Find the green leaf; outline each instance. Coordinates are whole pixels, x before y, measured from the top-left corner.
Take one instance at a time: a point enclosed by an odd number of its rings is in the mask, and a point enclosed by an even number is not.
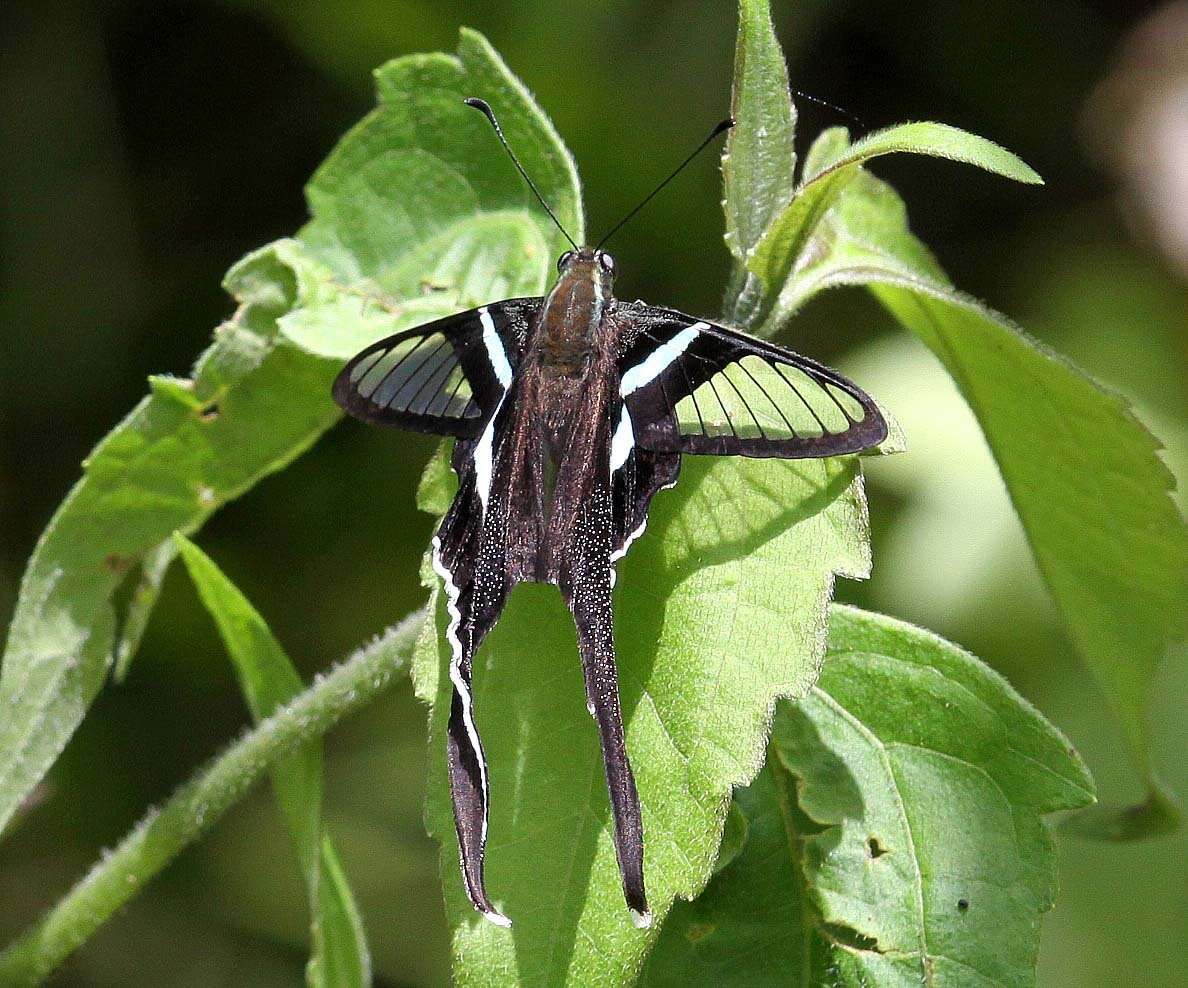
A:
[[[461,102],[472,95],[486,99],[497,113],[511,146],[571,235],[580,243],[585,238],[578,177],[571,158],[550,122],[487,41],[473,30],[461,30],[457,58],[441,53],[405,56],[383,65],[375,74],[381,104],[348,134],[313,176],[306,192],[313,217],[300,236],[346,280],[369,279],[388,293],[407,298],[426,289],[453,289],[478,304],[522,289],[524,264],[535,265],[542,279],[567,244],[499,146],[485,118]],[[523,238],[513,249],[489,250],[472,226],[476,213],[506,213],[531,218],[538,231],[533,243]]]
[[[861,164],[877,156],[898,152],[906,152],[942,158],[974,165],[992,173],[1028,184],[1043,184],[1042,178],[1018,157],[995,143],[952,126],[933,122],[914,122],[893,126],[869,133],[828,159],[813,158],[814,170],[803,176],[806,184],[819,178],[825,171],[841,169],[853,164]]]
[[[692,898],[711,876],[724,830],[729,792],[753,777],[761,761],[773,700],[782,695],[803,695],[815,679],[823,649],[824,616],[835,573],[864,576],[869,566],[864,497],[854,458],[812,462],[724,461],[693,457],[675,491],[656,498],[648,533],[622,565],[615,605],[621,688],[629,746],[643,805],[650,904],[659,923],[676,897]],[[432,703],[427,826],[442,843],[442,874],[454,936],[455,978],[461,984],[622,983],[637,974],[656,931],[635,930],[624,905],[611,837],[601,758],[587,711],[570,617],[551,587],[521,586],[478,656],[474,691],[477,721],[488,759],[492,801],[487,863],[488,890],[515,924],[509,931],[484,922],[466,902],[458,876],[456,843],[444,762],[444,733],[451,695],[443,602],[436,598],[437,626],[425,630],[413,667],[418,694]],[[742,3],[735,97],[736,126],[725,159],[727,228],[746,249],[787,201],[795,162],[792,144],[794,121],[783,64],[764,3]],[[455,484],[442,456],[428,469],[419,494],[422,507],[440,515]],[[742,848],[748,838],[736,815],[720,863]],[[427,586],[438,586],[426,563]]]
[[[776,216],[785,210],[794,188],[796,111],[790,96],[787,69],[774,29],[767,0],[740,0],[731,108],[735,124],[728,136],[722,162],[726,224],[725,240],[734,258],[743,261]]]
[[[311,953],[306,980],[313,988],[363,986],[370,983],[370,963],[361,918],[331,840],[322,831],[323,760],[320,740],[313,740],[273,768],[271,774],[277,802],[295,844],[309,899],[311,919]],[[214,619],[231,658],[254,721],[260,723],[304,689],[300,676],[259,613],[204,552],[180,534],[173,539],[203,602]]]
[[[953,289],[927,251],[909,232],[903,203],[890,187],[864,172],[855,179],[821,223],[806,253],[815,260],[796,270],[783,289],[773,321],[785,318],[815,292],[837,285],[864,285],[939,357],[977,417],[996,460],[1043,575],[1071,635],[1120,720],[1134,760],[1149,792],[1140,807],[1096,809],[1083,827],[1099,836],[1145,836],[1175,828],[1179,816],[1174,801],[1162,790],[1150,761],[1146,707],[1155,671],[1170,642],[1184,636],[1188,599],[1184,563],[1188,555],[1188,533],[1169,495],[1175,480],[1158,455],[1159,443],[1136,418],[1125,399],[1097,385],[1073,365],[1025,335],[1005,317]]]
[[[302,452],[338,415],[326,394],[333,368],[309,358],[275,334],[278,311],[303,302],[307,262],[295,245],[285,243],[252,256],[231,275],[228,285],[242,305],[236,315],[217,331],[215,343],[200,359],[191,382],[159,386],[100,444],[85,463],[83,477],[55,515],[28,565],[9,635],[0,682],[0,704],[7,713],[0,723],[0,825],[42,776],[75,729],[100,686],[112,660],[117,629],[123,627],[123,666],[147,617],[162,572],[154,563],[170,552],[163,547],[173,530],[194,531],[214,510]],[[142,572],[149,576],[117,615],[113,603],[122,584]]]
[[[418,611],[317,679],[315,683],[231,745],[178,789],[162,807],[149,810],[139,824],[111,851],[105,853],[89,872],[31,928],[0,953],[0,984],[13,987],[38,985],[185,848],[195,842],[247,793],[265,772],[383,693],[404,670],[407,653],[424,622],[424,614]]]
[[[561,236],[528,194],[480,116],[461,105],[462,97],[481,93],[501,112],[509,135],[543,191],[576,238],[583,235],[580,194],[571,161],[552,128],[483,38],[463,31],[457,55],[416,55],[391,61],[376,73],[381,104],[342,140],[307,189],[313,218],[297,240],[282,240],[247,257],[228,274],[227,288],[240,307],[215,333],[215,342],[199,359],[190,379],[152,377],[150,395],[91,453],[78,484],[54,516],[28,565],[8,638],[0,681],[0,829],[39,781],[74,732],[118,654],[120,674],[126,671],[169,562],[172,531],[195,532],[211,513],[302,453],[340,416],[328,388],[344,357],[385,334],[498,297],[540,293],[551,270]]]
[[[675,896],[692,898],[711,876],[732,787],[749,782],[761,764],[772,704],[777,696],[804,695],[816,678],[824,644],[824,619],[835,572],[864,577],[869,566],[865,505],[855,459],[790,462],[689,457],[679,485],[654,501],[648,530],[621,564],[615,603],[620,681],[627,737],[643,808],[649,899],[659,926]],[[444,759],[444,731],[450,696],[443,607],[439,600],[437,632],[428,628],[416,652],[413,678],[420,696],[433,701],[427,824],[443,845],[442,874],[454,936],[456,980],[463,985],[498,984],[624,983],[637,973],[656,930],[636,931],[623,902],[596,733],[587,711],[571,620],[553,587],[521,585],[477,658],[475,690],[476,719],[490,765],[492,803],[487,865],[488,889],[515,925],[507,931],[482,920],[466,902],[460,881]],[[423,502],[440,511],[446,486],[440,463],[423,488]]]
[[[726,293],[724,317],[735,325],[750,325],[752,306],[759,301],[757,287],[747,269],[746,259],[774,218],[786,208],[795,186],[795,142],[796,112],[789,93],[787,68],[774,29],[767,0],[740,0],[731,106],[735,124],[728,135],[722,161],[724,187],[725,241],[734,261],[730,284]]]
[[[1053,905],[1055,857],[1042,815],[1085,805],[1093,799],[1092,780],[1067,741],[1000,677],[956,646],[906,624],[846,607],[832,609],[829,648],[820,680],[806,699],[780,707],[765,772],[736,798],[749,820],[749,838],[741,854],[714,879],[701,898],[674,911],[648,963],[641,984],[787,985],[1033,985],[1040,916]]]
[[[169,567],[176,555],[176,544],[172,540],[162,543],[144,556],[126,582],[129,598],[121,605],[117,597],[115,603],[117,614],[123,615],[118,631],[113,654],[115,666],[113,674],[118,683],[124,679],[144,632],[160,592],[161,586]]]
[[[866,162],[878,156],[899,152],[906,152],[943,158],[975,165],[993,173],[1029,184],[1043,184],[1040,176],[1016,156],[990,141],[950,126],[928,122],[899,125],[871,133],[852,145],[838,138],[837,130],[826,142],[819,142],[807,162],[802,183],[788,205],[775,217],[747,258],[747,268],[760,279],[769,297],[779,291],[821,220]]]

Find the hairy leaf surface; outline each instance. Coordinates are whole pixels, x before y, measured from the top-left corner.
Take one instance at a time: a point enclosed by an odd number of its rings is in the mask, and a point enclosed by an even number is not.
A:
[[[804,695],[816,678],[824,648],[825,616],[835,573],[864,577],[869,565],[865,503],[854,458],[791,462],[687,457],[678,487],[655,498],[648,530],[620,565],[615,599],[617,647],[627,740],[643,807],[649,901],[658,926],[676,896],[692,898],[711,876],[732,787],[748,782],[760,766],[772,707],[777,696]],[[597,736],[586,705],[572,622],[554,587],[520,586],[499,623],[480,652],[475,675],[476,718],[489,763],[492,809],[487,857],[487,888],[515,926],[501,930],[475,914],[461,890],[444,758],[444,733],[450,693],[444,607],[418,647],[413,676],[420,695],[434,702],[428,824],[443,843],[443,879],[454,936],[456,979],[463,985],[622,983],[636,975],[656,931],[636,931],[625,908],[610,832],[609,809]],[[449,479],[441,462],[422,488],[422,507],[439,512],[447,502]]]
[[[529,197],[477,114],[461,105],[462,97],[480,91],[507,117],[507,129],[543,190],[576,237],[582,235],[580,196],[573,166],[550,125],[481,35],[463,31],[457,55],[413,55],[390,62],[376,72],[380,106],[346,136],[311,181],[307,194],[313,218],[297,240],[284,240],[250,255],[232,269],[225,284],[240,308],[218,331],[189,378],[151,377],[149,396],[99,444],[84,465],[83,476],[53,518],[27,566],[0,673],[0,828],[8,820],[69,740],[117,657],[125,672],[172,555],[170,533],[196,531],[211,513],[299,455],[340,417],[328,391],[342,358],[380,336],[495,298],[543,291],[561,236]]]
[[[788,985],[1033,985],[1040,915],[1052,906],[1055,882],[1053,849],[1042,816],[1093,801],[1093,782],[1067,740],[995,673],[960,649],[926,632],[881,616],[835,605],[830,619],[830,644],[820,679],[806,699],[779,707],[765,771],[736,801],[749,820],[747,844],[696,902],[676,908],[646,968],[642,984]]]
[[[812,295],[836,285],[864,285],[939,357],[976,415],[997,462],[1045,580],[1066,621],[1067,628],[1119,718],[1136,763],[1148,786],[1147,801],[1135,809],[1094,808],[1081,827],[1096,836],[1123,838],[1161,832],[1177,826],[1179,811],[1160,785],[1150,762],[1146,708],[1156,668],[1171,642],[1183,636],[1188,605],[1188,533],[1170,495],[1175,480],[1158,455],[1160,445],[1135,416],[1127,400],[1103,388],[992,309],[953,289],[924,246],[909,231],[903,202],[887,184],[861,172],[818,225],[804,252],[808,262],[796,268],[781,292],[773,322],[785,319]],[[837,133],[821,140],[838,143]]]

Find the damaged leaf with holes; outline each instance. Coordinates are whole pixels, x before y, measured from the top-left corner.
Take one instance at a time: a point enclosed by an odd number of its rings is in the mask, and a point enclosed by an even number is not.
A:
[[[1043,815],[1084,806],[1094,800],[1091,777],[1064,737],[995,673],[955,646],[902,622],[836,605],[830,619],[830,644],[819,682],[805,699],[779,709],[765,767],[756,782],[736,798],[748,821],[746,844],[696,902],[675,909],[645,972],[642,984],[782,985],[792,983],[839,985],[976,985],[1033,986],[1041,915],[1053,905],[1056,863]]]

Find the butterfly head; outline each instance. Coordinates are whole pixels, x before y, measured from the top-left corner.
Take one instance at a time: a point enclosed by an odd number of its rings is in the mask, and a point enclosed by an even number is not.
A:
[[[603,295],[609,296],[616,272],[615,260],[609,253],[595,248],[584,247],[580,249],[566,251],[559,258],[557,263],[558,273],[564,278],[594,281]]]

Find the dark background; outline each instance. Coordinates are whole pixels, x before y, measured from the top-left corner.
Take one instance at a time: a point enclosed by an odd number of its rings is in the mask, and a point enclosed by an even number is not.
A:
[[[184,373],[232,305],[219,287],[222,273],[246,251],[297,230],[306,216],[300,188],[340,134],[372,105],[370,69],[400,53],[453,48],[459,24],[480,28],[534,92],[572,149],[584,180],[590,234],[607,229],[727,111],[735,30],[733,4],[680,2],[322,2],[84,3],[65,1],[0,7],[0,614],[10,614],[24,561],[89,449],[143,394],[148,373]],[[910,119],[939,119],[1000,141],[1039,170],[1049,184],[1033,190],[943,162],[900,157],[875,165],[907,198],[913,225],[963,289],[992,303],[1135,401],[1184,476],[1188,249],[1174,209],[1145,208],[1177,131],[1143,128],[1144,110],[1188,82],[1188,7],[1112,0],[978,3],[875,0],[776,2],[794,86],[850,109],[870,129]],[[1116,730],[1047,603],[976,428],[931,358],[858,293],[816,301],[784,338],[798,349],[844,366],[898,414],[912,445],[907,455],[868,465],[876,567],[869,585],[840,584],[840,596],[926,624],[990,660],[1073,738],[1111,800],[1137,797]],[[413,484],[432,447],[420,438],[372,433],[352,423],[338,427],[305,458],[217,515],[200,541],[258,606],[306,674],[323,667],[420,603],[417,569],[431,526],[413,507]],[[127,683],[105,690],[42,792],[45,802],[0,847],[0,938],[14,934],[60,894],[150,806],[240,730],[247,717],[221,648],[183,573],[175,568]],[[268,794],[261,791],[234,812],[73,957],[55,983],[67,985],[298,984],[305,958],[304,893]],[[361,901],[382,985],[440,984],[446,979],[448,947],[432,845],[422,832],[424,716],[405,685],[328,739],[328,817]],[[1041,985],[1179,985],[1188,933],[1188,840],[1181,836],[1127,847],[1058,840],[1062,896],[1045,925]],[[621,293],[710,315],[718,309],[725,268],[717,161],[707,154],[616,241]],[[1156,749],[1172,782],[1187,791],[1183,652],[1158,684]],[[801,143],[845,117],[801,101]],[[1188,120],[1177,134],[1188,159]]]

